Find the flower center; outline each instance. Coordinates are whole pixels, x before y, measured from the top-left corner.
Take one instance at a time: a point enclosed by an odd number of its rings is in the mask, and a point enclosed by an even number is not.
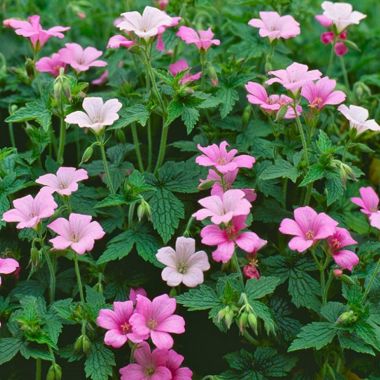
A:
[[[157,327],[157,323],[158,324],[156,320],[152,319],[150,319],[147,324],[148,327],[152,330],[153,330]]]
[[[226,227],[225,231],[229,239],[230,240],[234,240],[238,237],[239,233],[233,225],[230,225]]]
[[[308,231],[307,231],[305,235],[308,240],[312,240],[314,237],[314,232],[310,230]]]
[[[312,102],[311,104],[310,102],[310,107],[313,108],[317,108],[321,106],[323,102],[323,99],[320,97],[316,97]]]
[[[188,269],[186,264],[184,263],[180,263],[177,268],[177,271],[182,274],[184,274],[187,272],[187,268]]]
[[[123,323],[120,327],[123,334],[128,334],[131,330],[131,326],[128,322],[124,322],[126,323]]]
[[[155,368],[153,367],[147,367],[144,372],[145,372],[145,375],[150,376],[154,374],[155,372]]]
[[[333,250],[337,250],[341,248],[341,244],[339,240],[335,238],[334,238],[330,240],[331,248],[332,246]]]
[[[222,165],[226,164],[226,161],[224,157],[222,157],[218,159],[217,162],[219,165]]]

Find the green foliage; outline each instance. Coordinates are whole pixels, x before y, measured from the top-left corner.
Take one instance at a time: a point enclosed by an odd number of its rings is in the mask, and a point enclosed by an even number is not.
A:
[[[86,377],[92,380],[105,380],[109,378],[112,374],[112,369],[115,364],[115,360],[114,353],[109,349],[104,346],[103,343],[95,343],[91,345],[90,351],[85,361],[85,369]]]

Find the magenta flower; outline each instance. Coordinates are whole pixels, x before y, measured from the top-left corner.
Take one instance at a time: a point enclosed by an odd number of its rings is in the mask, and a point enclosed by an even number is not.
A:
[[[97,325],[108,330],[105,335],[104,339],[104,343],[115,348],[120,348],[129,340],[134,343],[139,343],[148,337],[136,335],[133,331],[129,320],[134,311],[133,302],[131,301],[126,301],[124,302],[113,302],[113,310],[107,309],[101,309],[96,321]]]
[[[87,71],[92,67],[103,67],[107,65],[107,62],[98,59],[103,53],[93,47],[88,47],[84,48],[76,43],[67,43],[64,48],[60,49],[59,51],[62,61],[69,65],[77,72],[83,72]]]
[[[143,295],[143,296],[147,297],[147,292],[142,288],[131,288],[130,291],[129,296],[129,300],[133,302],[133,304],[136,304],[137,300],[137,296],[139,295]]]
[[[177,36],[181,38],[186,44],[194,44],[200,50],[208,50],[212,45],[216,45],[216,46],[220,45],[220,40],[214,38],[213,40],[214,34],[210,28],[206,30],[201,30],[197,31],[191,28],[185,26],[181,26],[177,32]]]
[[[91,81],[91,84],[96,86],[100,86],[104,84],[108,81],[109,73],[108,69],[107,71],[106,69],[99,77]]]
[[[198,143],[197,148],[204,154],[197,157],[196,162],[199,166],[214,167],[218,171],[223,174],[233,171],[239,168],[251,168],[256,161],[254,157],[247,155],[242,155],[235,157],[238,152],[236,149],[232,149],[227,153],[226,147],[230,145],[224,140],[219,146],[215,144],[206,147],[202,147]]]
[[[352,271],[353,267],[359,263],[359,259],[357,255],[353,252],[342,248],[353,245],[358,243],[351,236],[348,230],[344,228],[337,227],[335,233],[329,237],[327,241],[332,253],[333,258],[336,264],[343,269],[348,269],[346,270]]]
[[[98,97],[88,97],[83,100],[82,106],[85,112],[81,111],[76,111],[66,116],[65,121],[70,124],[77,124],[81,128],[90,128],[96,135],[103,131],[105,126],[112,125],[115,121],[119,119],[118,111],[121,109],[122,105],[117,99],[111,99],[104,102],[102,98]]]
[[[299,252],[304,252],[318,241],[332,236],[335,232],[338,223],[330,217],[324,213],[318,213],[309,206],[301,207],[294,210],[294,220],[287,218],[282,221],[279,230],[281,233],[295,236],[290,240],[289,247],[291,250],[295,250]]]
[[[174,287],[182,283],[188,287],[194,287],[204,282],[204,276],[203,272],[209,270],[210,266],[206,252],[202,251],[195,251],[195,240],[191,238],[180,237],[176,239],[175,251],[172,247],[164,247],[159,249],[156,255],[157,260],[166,266],[162,272],[162,279],[167,282],[168,286]]]
[[[98,222],[92,221],[92,217],[88,215],[84,215],[75,213],[71,213],[68,220],[63,218],[58,218],[48,225],[48,228],[60,235],[48,241],[50,242],[56,250],[64,250],[70,247],[75,252],[80,255],[84,254],[87,251],[91,251],[94,246],[95,240],[101,239],[105,234],[104,230]]]
[[[262,37],[268,37],[270,41],[277,39],[287,39],[292,38],[300,34],[300,25],[292,16],[288,15],[284,16],[280,16],[277,12],[265,11],[259,12],[260,18],[254,18],[249,21],[249,25],[255,28],[259,28],[259,35]]]
[[[137,295],[137,303],[135,312],[130,319],[133,329],[138,334],[144,336],[148,334],[157,348],[166,349],[170,349],[174,343],[170,333],[180,334],[185,332],[185,320],[180,316],[174,314],[176,307],[176,301],[174,298],[170,298],[166,293],[162,295],[154,298],[152,301],[141,295]]]
[[[309,107],[320,110],[327,105],[336,105],[342,103],[346,98],[345,92],[339,91],[334,91],[336,85],[336,81],[328,78],[329,77],[324,77],[315,82],[310,82],[306,84],[302,87],[301,94],[309,103]]]
[[[335,35],[333,32],[329,31],[330,32],[325,32],[321,34],[320,38],[322,43],[327,45],[328,44],[332,43],[334,41]]]
[[[279,83],[285,88],[295,94],[301,87],[310,82],[314,80],[320,79],[322,73],[318,70],[308,70],[308,65],[300,64],[295,62],[283,70],[270,71],[268,74],[276,77],[266,81],[266,84],[270,85],[274,83]]]
[[[133,46],[134,46],[135,42],[131,40],[128,40],[125,36],[121,35],[115,35],[111,37],[110,38],[107,44],[107,48],[118,49],[116,48],[124,47],[129,48]]]
[[[29,17],[28,16],[28,21],[24,21],[15,19],[7,19],[3,21],[3,25],[11,28],[15,30],[15,33],[24,37],[29,38],[34,48],[38,49],[44,46],[47,41],[52,37],[56,37],[61,39],[64,38],[64,34],[62,33],[70,29],[70,27],[57,26],[44,30],[40,23],[40,15],[34,15]]]
[[[351,128],[356,130],[358,135],[368,130],[375,131],[380,131],[380,127],[374,119],[368,120],[369,114],[368,110],[362,107],[353,105],[348,106],[344,105],[339,105],[338,109],[345,117],[349,122]]]
[[[246,252],[254,254],[268,242],[258,237],[258,235],[250,231],[243,232],[241,231],[247,227],[246,222],[246,216],[239,216],[233,218],[230,224],[225,229],[217,225],[207,225],[201,230],[202,244],[210,246],[217,246],[217,249],[212,254],[213,259],[217,262],[227,263],[231,258],[235,249],[235,244]]]
[[[66,63],[62,61],[60,54],[56,53],[55,53],[50,57],[44,57],[40,59],[36,62],[36,67],[37,71],[41,72],[45,72],[57,77],[60,73],[61,68],[65,69],[66,65]]]
[[[198,201],[203,208],[192,215],[198,220],[203,220],[208,217],[211,217],[212,223],[216,224],[227,223],[232,220],[233,217],[241,215],[248,215],[250,211],[251,205],[249,201],[245,199],[245,194],[242,190],[236,189],[226,191],[222,196],[212,196],[206,197]]]
[[[348,52],[348,48],[345,43],[340,41],[341,42],[337,42],[334,47],[335,54],[338,56],[343,56],[347,54]]]
[[[51,173],[40,176],[36,181],[36,183],[46,186],[43,188],[48,190],[52,193],[56,192],[61,195],[66,196],[70,195],[74,192],[78,190],[78,182],[88,179],[88,175],[86,170],[82,169],[78,169],[71,167],[60,167],[55,175]]]
[[[173,350],[169,350],[168,352],[168,356],[166,364],[167,368],[171,371],[172,376],[171,380],[192,380],[192,376],[193,374],[191,370],[189,368],[185,367],[181,367],[182,364],[184,360],[184,357]]]
[[[318,23],[322,26],[326,28],[328,28],[333,25],[333,21],[331,20],[327,17],[323,15],[316,15],[315,18]]]
[[[189,65],[185,59],[181,59],[176,62],[170,65],[169,66],[169,71],[174,77],[178,74],[182,73],[190,69]],[[202,72],[199,72],[195,74],[191,74],[187,71],[182,77],[179,82],[179,83],[184,85],[187,83],[189,83],[200,79]]]
[[[171,371],[167,368],[166,363],[168,359],[168,350],[159,349],[155,349],[151,352],[149,344],[145,342],[141,342],[138,346],[134,353],[134,357],[135,363],[130,364],[120,369],[119,372],[121,376],[120,380],[171,380],[173,379]]]
[[[14,208],[7,211],[3,214],[3,220],[6,222],[19,222],[15,227],[19,229],[28,228],[34,228],[39,224],[42,219],[46,219],[53,215],[56,208],[58,207],[52,196],[50,191],[45,189],[41,189],[34,198],[30,195],[20,198],[14,200],[13,203]]]
[[[0,258],[0,274],[10,274],[14,272],[19,268],[19,264],[17,260],[10,258],[4,258],[6,259]],[[2,283],[2,279],[0,275],[0,286]]]
[[[360,211],[368,216],[378,211],[379,202],[379,198],[375,191],[370,187],[361,187],[359,190],[361,197],[355,197],[351,198],[351,201],[355,204],[362,208],[361,209]]]

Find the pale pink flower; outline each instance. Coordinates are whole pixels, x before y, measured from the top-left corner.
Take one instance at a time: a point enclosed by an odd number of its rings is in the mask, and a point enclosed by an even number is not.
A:
[[[135,334],[129,321],[134,311],[133,301],[125,301],[123,302],[113,302],[113,310],[109,309],[101,309],[96,320],[97,325],[108,330],[104,338],[104,343],[115,348],[120,348],[129,340],[134,343],[139,343],[148,337],[146,337]]]
[[[64,38],[64,34],[62,33],[70,29],[70,27],[57,26],[44,30],[40,23],[40,15],[34,15],[29,17],[28,16],[28,21],[24,21],[15,19],[7,19],[3,21],[3,25],[11,28],[15,30],[15,33],[24,37],[29,38],[34,48],[41,48],[51,37]]]
[[[191,238],[180,237],[176,239],[175,251],[172,247],[164,247],[159,249],[156,255],[157,260],[166,266],[163,270],[161,275],[163,280],[167,282],[168,286],[174,287],[179,285],[181,283],[188,287],[194,287],[204,282],[204,276],[203,272],[209,270],[210,266],[206,252],[202,251],[195,251],[195,240]]]
[[[97,86],[101,86],[107,82],[108,80],[109,75],[109,71],[107,70],[105,70],[98,78],[91,81],[91,84]]]
[[[380,212],[378,211],[376,212],[375,212],[370,215],[369,214],[370,225],[375,228],[380,229]]]
[[[217,195],[206,197],[198,201],[199,204],[204,207],[193,214],[194,217],[198,220],[203,220],[206,218],[210,217],[212,223],[216,224],[227,223],[232,220],[233,217],[241,215],[247,215],[250,213],[251,203],[245,198],[245,194],[242,190],[236,189],[227,190],[222,196]]]
[[[326,28],[328,28],[333,25],[333,21],[331,20],[327,17],[323,15],[316,15],[315,18],[318,23],[322,26]]]
[[[259,35],[262,37],[268,37],[270,41],[277,39],[287,39],[292,38],[300,34],[300,25],[292,16],[288,15],[284,16],[280,16],[277,12],[269,11],[263,11],[259,13],[260,18],[254,18],[249,21],[249,25],[255,28],[259,28]]]
[[[57,174],[51,174],[51,173],[40,176],[35,182],[45,186],[44,189],[48,189],[52,193],[56,192],[61,195],[67,196],[78,190],[78,182],[88,179],[88,175],[86,169],[78,169],[71,167],[60,167],[56,173]]]
[[[336,55],[339,56],[343,56],[347,54],[348,52],[348,48],[345,43],[340,41],[341,42],[337,42],[334,46],[334,50]]]
[[[202,243],[209,246],[217,246],[217,249],[212,254],[213,259],[217,262],[227,263],[231,258],[235,249],[235,244],[244,251],[253,255],[268,242],[258,237],[258,235],[250,231],[242,231],[247,227],[246,222],[246,216],[238,216],[233,218],[231,222],[227,227],[223,228],[217,225],[206,225],[201,231]]]
[[[36,62],[36,67],[37,71],[49,73],[55,77],[57,77],[60,73],[61,68],[65,69],[66,65],[66,63],[62,61],[60,54],[56,53],[55,53],[50,57],[44,57],[40,59]]]
[[[216,46],[220,45],[220,40],[214,38],[213,40],[214,34],[210,28],[206,30],[201,30],[197,31],[191,28],[182,25],[176,35],[181,38],[186,44],[194,44],[200,50],[208,50],[212,45],[216,45]]]
[[[294,93],[296,93],[301,87],[310,82],[314,80],[320,79],[322,73],[318,70],[308,70],[308,65],[301,64],[294,62],[289,66],[285,69],[281,70],[270,71],[268,74],[276,77],[266,81],[266,84],[270,85],[274,83],[280,83],[284,87]]]
[[[17,260],[10,258],[0,258],[0,274],[10,274],[14,272],[19,268],[19,264]],[[0,277],[0,286],[2,282],[2,280],[1,275]]]
[[[301,91],[301,95],[308,101],[311,108],[315,108],[320,110],[327,105],[336,105],[342,103],[346,98],[345,92],[339,91],[334,91],[336,86],[336,81],[328,78],[329,77],[323,77],[317,81],[308,83],[303,86]]]
[[[289,243],[289,247],[291,250],[295,250],[299,252],[304,252],[320,240],[328,238],[334,234],[338,223],[330,217],[324,213],[318,213],[309,206],[301,207],[294,210],[294,218],[295,220],[287,218],[282,221],[279,230],[281,233],[294,236]]]
[[[197,157],[195,162],[199,165],[208,167],[211,166],[223,174],[233,171],[239,168],[251,168],[256,161],[254,157],[247,155],[240,155],[235,157],[238,152],[236,149],[232,149],[227,153],[226,147],[230,145],[224,140],[219,146],[215,144],[206,147],[202,147],[198,143],[197,148],[204,154]]]
[[[94,246],[95,240],[101,239],[105,234],[104,230],[98,222],[92,221],[92,217],[88,215],[84,215],[75,213],[71,213],[68,220],[64,218],[58,218],[48,225],[47,227],[59,235],[49,241],[56,250],[64,250],[70,247],[72,250],[81,255],[92,250]]]
[[[118,111],[121,109],[122,105],[117,99],[111,99],[104,102],[102,98],[98,97],[88,97],[83,100],[82,106],[85,112],[81,111],[76,111],[66,116],[65,121],[70,124],[77,124],[81,128],[90,128],[95,134],[99,134],[107,126],[112,125],[115,121],[119,119]]]
[[[177,353],[173,350],[169,350],[166,364],[167,368],[171,371],[172,376],[171,380],[192,380],[192,376],[193,374],[192,372],[189,368],[185,367],[181,367],[182,364],[184,360],[184,356],[181,355]]]
[[[344,105],[339,105],[338,109],[345,117],[349,122],[351,128],[356,129],[358,135],[368,130],[375,131],[380,131],[380,127],[374,119],[368,120],[369,114],[368,110],[362,107],[353,105],[348,106]]]
[[[136,304],[137,300],[137,296],[139,295],[143,295],[143,296],[147,297],[147,293],[145,289],[143,288],[131,288],[130,291],[129,296],[129,300],[133,302],[133,304]]]
[[[154,298],[152,301],[141,295],[137,295],[137,303],[135,312],[130,319],[133,328],[136,333],[144,336],[148,334],[157,348],[170,349],[174,343],[173,339],[170,334],[171,333],[180,334],[185,332],[185,320],[180,316],[174,314],[176,307],[176,302],[175,298],[171,298],[166,294],[162,295]]]
[[[351,198],[351,201],[355,204],[362,208],[361,209],[360,211],[368,216],[378,211],[379,202],[379,198],[375,191],[370,187],[361,187],[359,190],[361,197],[355,197]]]
[[[333,42],[335,37],[335,34],[333,32],[329,31],[330,32],[325,32],[321,34],[320,38],[322,43],[325,44],[329,44]]]
[[[69,65],[77,72],[84,72],[88,70],[92,67],[103,67],[107,65],[107,62],[98,59],[103,53],[93,47],[88,47],[84,48],[76,43],[66,43],[64,48],[60,49],[59,51],[62,61]]]
[[[30,195],[14,200],[13,203],[14,208],[7,211],[3,214],[3,220],[7,222],[19,222],[15,227],[19,229],[28,228],[34,228],[39,224],[42,219],[46,219],[53,215],[55,210],[58,206],[49,190],[41,189],[34,198]]]
[[[171,371],[167,368],[166,363],[168,359],[168,350],[164,349],[154,349],[152,352],[148,343],[142,341],[138,346],[134,353],[134,363],[128,365],[120,369],[119,372],[121,376],[120,380],[171,380],[173,379]]]
[[[332,256],[335,262],[340,268],[345,269],[352,271],[353,267],[359,263],[359,259],[357,255],[353,252],[342,248],[353,245],[358,243],[351,236],[348,230],[344,228],[337,227],[335,233],[329,237],[327,241],[332,253]]]
[[[165,50],[165,46],[164,42],[163,37],[164,32],[169,28],[174,27],[178,25],[182,18],[180,17],[172,17],[171,20],[172,20],[170,25],[168,26],[163,26],[159,27],[159,30],[157,36],[157,40],[156,49],[159,51],[164,52]],[[170,52],[167,53],[170,54]]]
[[[174,77],[178,74],[182,73],[190,69],[189,65],[185,59],[181,59],[176,62],[170,65],[169,66],[169,71]],[[191,74],[187,71],[182,77],[179,82],[179,83],[184,85],[184,84],[192,82],[200,79],[202,72],[199,72],[195,74]]]
[[[135,45],[135,42],[131,40],[128,40],[125,36],[121,35],[115,35],[109,38],[107,45],[107,48],[118,49],[116,48],[124,47],[129,48]]]

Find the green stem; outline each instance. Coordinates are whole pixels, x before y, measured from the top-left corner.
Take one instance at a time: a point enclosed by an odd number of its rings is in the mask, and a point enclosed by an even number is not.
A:
[[[364,298],[366,298],[368,295],[372,287],[378,273],[379,273],[380,269],[380,258],[377,263],[373,273],[368,284],[368,285],[365,290],[364,294]]]
[[[45,249],[42,251],[44,251],[45,257],[49,272],[49,293],[50,303],[53,303],[55,299],[56,281],[55,271],[55,267],[53,262],[48,251]]]
[[[79,290],[80,300],[83,306],[85,303],[83,289],[79,265],[77,254],[74,251],[74,258],[75,270],[77,282],[78,290]]]
[[[244,279],[240,266],[236,252],[235,250],[234,253],[232,257],[232,261],[236,271],[239,275],[240,280],[243,288],[244,288]]]
[[[10,141],[13,148],[16,148],[15,136],[14,134],[13,123],[9,123],[8,126],[10,138]]]
[[[135,203],[131,203],[133,204],[130,204],[128,212],[128,222],[129,228],[133,223],[133,218],[135,207]]]
[[[350,90],[350,84],[348,79],[348,75],[344,59],[341,55],[339,58],[341,65],[343,75],[345,84],[348,90],[349,92]]]
[[[142,172],[144,171],[144,167],[142,157],[140,148],[140,144],[136,126],[135,123],[132,123],[131,128],[132,136],[138,163],[139,170]]]
[[[109,190],[112,195],[116,193],[114,189],[111,177],[108,163],[105,150],[105,146],[104,141],[102,137],[97,136],[97,140],[100,147],[101,155],[105,172],[107,183]]]
[[[188,237],[186,236],[190,236],[190,229],[194,221],[194,217],[190,217],[186,225],[186,227],[183,233],[183,236]]]
[[[167,140],[169,128],[170,127],[164,124],[162,128],[160,143],[159,152],[158,156],[157,161],[154,172],[156,173],[161,166],[164,160],[166,152],[167,144]]]
[[[60,118],[60,130],[59,143],[57,156],[57,160],[60,165],[62,165],[64,161],[64,154],[66,135],[66,124],[62,115]]]
[[[36,365],[35,376],[35,380],[42,380],[42,362],[40,358],[36,359]]]
[[[148,120],[147,125],[147,132],[148,150],[148,163],[147,170],[150,171],[151,171],[152,165],[153,152],[152,133],[151,123],[150,120]]]
[[[324,291],[322,300],[323,304],[325,304],[327,303],[329,290],[334,276],[333,275],[333,271],[330,271],[328,279],[326,283],[326,285]]]
[[[257,347],[261,346],[260,345],[260,342],[256,339],[250,334],[249,333],[249,332],[245,330],[242,335],[243,335],[243,336],[248,342]]]
[[[334,49],[335,41],[332,44],[331,50],[330,53],[329,61],[326,73],[327,76],[329,76],[330,72],[332,69],[333,64],[335,55]]]

